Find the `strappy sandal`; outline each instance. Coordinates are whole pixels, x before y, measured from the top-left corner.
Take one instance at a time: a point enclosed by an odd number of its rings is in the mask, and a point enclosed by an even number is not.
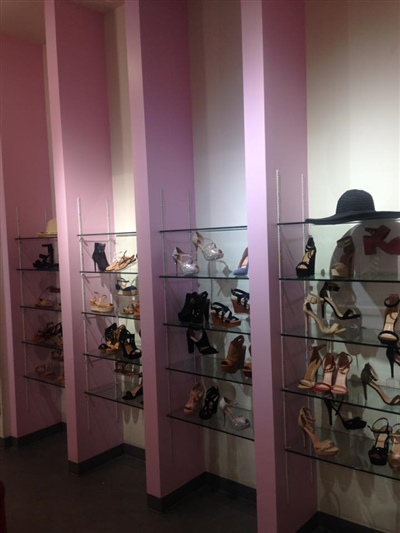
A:
[[[115,285],[117,292],[118,295],[130,296],[134,296],[137,295],[138,291],[136,287],[134,285],[130,285],[128,280],[123,279],[125,278],[120,278],[119,280],[118,278],[116,285]]]
[[[236,327],[241,324],[241,320],[232,314],[231,310],[226,306],[218,302],[216,302],[211,305],[211,314],[212,320],[214,325],[218,326],[231,327]]]
[[[45,327],[43,330],[39,330],[34,334],[33,339],[34,342],[45,342],[49,340],[50,338],[54,336],[54,329],[55,327],[54,322],[49,322]]]
[[[220,397],[219,388],[216,386],[211,386],[207,391],[205,396],[204,405],[199,413],[199,417],[204,420],[209,419],[217,412]]]
[[[106,296],[107,295],[100,295],[99,293],[95,292],[93,297],[90,301],[90,307],[92,312],[109,313],[113,313],[114,309],[114,304],[107,302],[105,302]]]
[[[250,314],[250,295],[249,293],[239,289],[231,289],[231,298],[233,306],[235,312],[240,313],[245,313]]]

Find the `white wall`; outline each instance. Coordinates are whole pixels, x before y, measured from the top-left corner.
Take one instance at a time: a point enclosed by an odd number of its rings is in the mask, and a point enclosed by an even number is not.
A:
[[[310,215],[316,218],[334,214],[337,200],[346,190],[356,188],[372,193],[377,210],[400,210],[399,150],[400,114],[400,4],[399,0],[354,1],[308,0],[307,66],[308,78],[308,154]],[[319,470],[319,510],[386,532],[400,531],[398,511],[399,483],[395,481],[321,463]],[[358,303],[365,305],[364,325],[381,329],[384,310],[383,299],[391,292],[398,292],[398,288],[352,283]],[[355,351],[351,374],[357,379],[365,362],[369,361],[381,377],[379,383],[400,387],[399,368],[395,368],[395,380],[391,382],[389,368],[384,349],[361,348]],[[375,267],[379,270],[388,266],[388,256],[379,252],[365,263],[362,238],[365,233],[365,224],[356,231],[356,267],[361,269]],[[331,240],[331,248],[325,244],[332,230],[316,230],[319,237],[316,241],[318,253],[327,255],[333,251],[337,236]],[[371,424],[385,413],[366,409],[360,414]],[[398,259],[391,257],[393,270],[399,272]],[[394,225],[391,236],[399,236],[400,232]],[[373,438],[370,430],[365,428],[364,437]],[[398,417],[391,416],[391,423],[398,422]],[[379,223],[366,224],[376,228]],[[336,345],[336,351],[344,348]],[[369,458],[360,457],[361,462]]]

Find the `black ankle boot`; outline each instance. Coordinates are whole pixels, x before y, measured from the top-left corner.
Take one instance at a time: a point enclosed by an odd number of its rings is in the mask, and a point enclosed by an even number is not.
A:
[[[191,314],[190,324],[195,328],[203,327],[204,322],[209,320],[209,311],[210,301],[208,298],[208,293],[205,291],[200,294],[198,294],[196,298],[196,302]]]
[[[190,322],[192,317],[192,313],[195,307],[197,300],[198,295],[196,291],[191,293],[187,293],[184,305],[182,309],[178,314],[178,317],[179,321],[184,322]]]
[[[102,243],[95,243],[94,251],[92,255],[92,258],[94,262],[94,270],[96,271],[98,265],[99,270],[104,272],[109,265],[105,253],[105,247],[106,245]]]
[[[46,254],[39,254],[39,259],[36,260],[33,264],[34,268],[41,269],[47,269],[55,267],[59,267],[57,266],[59,265],[54,263],[54,249],[52,243],[48,244],[44,244],[41,246],[47,248],[48,253]]]

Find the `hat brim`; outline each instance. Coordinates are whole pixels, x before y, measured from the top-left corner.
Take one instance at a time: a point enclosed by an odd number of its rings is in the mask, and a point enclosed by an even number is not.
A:
[[[400,212],[390,211],[372,211],[365,212],[355,211],[341,214],[336,214],[332,216],[328,217],[315,219],[316,218],[309,218],[305,219],[305,223],[311,223],[317,225],[330,225],[342,223],[347,222],[355,222],[363,220],[391,219],[400,218]]]

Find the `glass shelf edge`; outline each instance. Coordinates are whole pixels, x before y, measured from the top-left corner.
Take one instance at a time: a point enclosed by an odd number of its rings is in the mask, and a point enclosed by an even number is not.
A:
[[[164,234],[165,233],[184,232],[205,231],[209,232],[218,231],[247,231],[247,226],[222,226],[218,227],[201,227],[173,229],[165,230],[160,230],[160,233]]]

